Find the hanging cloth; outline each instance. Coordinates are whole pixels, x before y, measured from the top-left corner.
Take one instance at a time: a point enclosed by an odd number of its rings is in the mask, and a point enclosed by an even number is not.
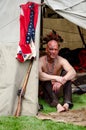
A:
[[[17,52],[16,58],[21,62],[23,62],[27,60],[33,58],[31,57],[36,57],[36,53],[35,42],[35,32],[38,16],[38,9],[39,5],[33,2],[28,2],[25,4],[20,5],[21,10],[20,19],[20,39]]]

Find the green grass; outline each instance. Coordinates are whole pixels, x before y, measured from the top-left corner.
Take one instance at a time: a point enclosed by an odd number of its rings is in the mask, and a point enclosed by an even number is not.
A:
[[[86,130],[86,127],[79,126],[65,123],[59,123],[49,120],[40,120],[35,117],[27,116],[21,116],[17,118],[13,116],[1,116],[0,119],[0,130]],[[71,109],[78,109],[82,107],[82,108],[86,107],[86,94],[82,94],[84,95],[73,95],[73,97],[74,107]],[[43,100],[40,100],[40,103],[43,104],[44,109],[43,110],[42,112],[46,113],[54,111],[56,111],[56,109],[54,108],[49,107],[48,103],[47,105]]]
[[[72,109],[75,109],[86,108],[86,94],[79,95],[75,94],[73,94],[73,103],[74,105]],[[45,101],[41,99],[40,101],[39,99],[40,104],[44,105],[43,106],[43,108],[42,112],[47,113],[51,112],[55,112],[56,110],[56,108],[51,107],[46,103],[45,102]],[[60,99],[60,102],[62,102],[62,99]]]
[[[74,94],[73,97],[73,101],[74,105],[73,109],[75,109],[86,108],[86,94],[78,95]]]
[[[0,130],[62,130],[60,129],[65,130],[85,130],[86,128],[84,127],[74,125],[70,124],[61,123],[57,123],[53,121],[49,120],[40,120],[35,117],[22,116],[17,118],[13,117],[0,117]]]

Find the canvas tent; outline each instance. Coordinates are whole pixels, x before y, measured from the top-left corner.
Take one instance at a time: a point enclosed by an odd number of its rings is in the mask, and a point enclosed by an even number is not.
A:
[[[22,86],[22,81],[24,77],[28,67],[29,61],[27,61],[24,63],[19,63],[15,58],[16,53],[19,40],[19,20],[20,8],[19,6],[20,4],[28,2],[30,0],[17,0],[19,1],[11,0],[13,1],[7,0],[1,0],[0,3],[0,10],[1,8],[0,17],[0,115],[13,115],[15,111],[17,104],[17,92],[18,88]],[[23,101],[22,107],[22,111],[21,115],[36,115],[38,111],[38,61],[39,53],[38,55],[39,50],[40,30],[40,7],[39,9],[39,13],[37,25],[36,30],[36,36],[35,41],[36,45],[37,57],[33,64],[29,80],[28,82],[24,100]],[[61,15],[65,18],[81,27],[86,29],[86,1],[84,0],[44,0],[45,4],[49,6],[51,8],[56,12]],[[31,2],[34,2],[41,3],[41,0],[31,0]]]
[[[70,21],[81,27],[86,29],[86,8],[85,10],[86,5],[86,1],[84,0],[45,0],[46,5],[47,5],[59,14]]]
[[[44,8],[46,9],[44,11],[45,15],[44,13],[43,24],[43,33],[44,31],[43,35],[45,35],[49,33],[52,29],[55,29],[57,32],[58,33],[63,37],[64,41],[62,45],[62,47],[69,47],[71,49],[79,48],[84,47],[86,46],[86,41],[85,43],[86,35],[86,26],[85,22],[86,16],[85,18],[86,14],[86,8],[85,10],[86,2],[86,1],[78,1],[80,0],[72,1],[68,1],[62,0],[64,1],[59,1],[53,0],[55,1],[50,0],[50,1],[47,0],[45,1],[48,6],[49,7],[45,6]],[[55,14],[57,13],[58,15]],[[50,26],[49,24],[50,22]]]
[[[0,16],[0,115],[13,115],[16,109],[17,105],[17,90],[22,87],[22,83],[26,73],[29,65],[29,61],[24,62],[26,63],[21,63],[18,61],[17,61],[15,57],[16,57],[17,49],[19,41],[19,24],[20,6],[22,4],[24,4],[29,1],[27,0],[21,0],[15,1],[6,0],[8,1],[2,0],[0,2],[0,7],[1,11]],[[37,57],[33,64],[30,75],[24,100],[23,99],[22,107],[22,111],[21,115],[36,115],[38,111],[38,70],[38,54],[40,53],[37,53]],[[40,30],[40,7],[39,9],[39,13],[37,25],[36,30],[36,38],[35,42],[36,46],[36,50],[37,52],[39,51],[38,49]],[[36,0],[36,2],[40,4],[40,0]],[[34,2],[34,0],[31,1]],[[29,83],[29,88],[28,86]]]

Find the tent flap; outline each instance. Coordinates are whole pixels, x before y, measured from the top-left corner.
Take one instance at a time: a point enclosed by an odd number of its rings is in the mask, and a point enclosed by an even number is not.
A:
[[[60,0],[55,1],[57,0],[45,0],[45,4],[46,4],[56,12],[68,20],[81,27],[85,29],[86,29],[86,7],[85,9],[86,5],[86,1],[84,0],[74,0],[76,1],[68,0],[69,1],[63,0],[58,1]]]

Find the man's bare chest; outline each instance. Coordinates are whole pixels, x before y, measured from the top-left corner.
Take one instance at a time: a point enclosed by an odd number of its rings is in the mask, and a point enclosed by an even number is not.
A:
[[[43,71],[49,74],[58,75],[60,75],[62,68],[61,64],[57,63],[57,62],[54,64],[46,63],[45,61],[45,63],[42,69],[43,69]]]

